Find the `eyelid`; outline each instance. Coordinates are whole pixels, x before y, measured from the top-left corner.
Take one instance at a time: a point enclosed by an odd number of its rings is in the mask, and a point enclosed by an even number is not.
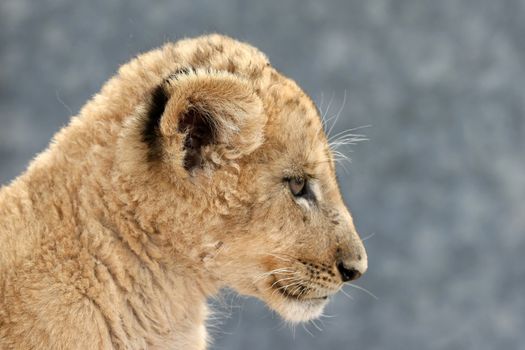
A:
[[[305,174],[305,178],[307,178],[309,180],[313,180],[318,181],[319,179],[320,178],[316,175],[312,174]]]
[[[307,173],[301,173],[297,174],[287,174],[283,176],[283,181],[289,181],[293,179],[297,179],[301,178],[305,180],[306,181],[314,180],[318,180],[319,179],[316,175],[312,175]]]

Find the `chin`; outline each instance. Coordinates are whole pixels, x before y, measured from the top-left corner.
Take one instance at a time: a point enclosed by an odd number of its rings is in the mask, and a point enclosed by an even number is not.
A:
[[[269,307],[275,311],[285,320],[292,323],[296,323],[305,322],[320,317],[329,300],[327,297],[322,298],[302,299],[297,299],[286,297],[280,297],[272,296],[270,300],[265,300]]]
[[[289,292],[280,285],[275,283],[273,278],[268,281],[259,283],[259,285],[246,283],[240,288],[235,288],[241,294],[253,296],[265,302],[268,307],[279,314],[286,322],[295,323],[307,322],[320,317],[329,301],[333,291],[329,291],[325,294],[316,293],[306,294],[301,293],[295,294]]]

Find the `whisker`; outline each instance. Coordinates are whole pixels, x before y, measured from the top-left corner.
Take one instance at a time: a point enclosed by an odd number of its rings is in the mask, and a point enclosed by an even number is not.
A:
[[[310,336],[314,337],[314,336],[307,328],[305,323],[303,323],[302,326],[305,331],[309,334],[310,334]]]
[[[301,288],[304,288],[304,284],[299,282],[301,282],[300,280],[296,287],[292,290],[291,289],[290,293],[298,298],[303,294],[304,290],[301,290]],[[299,294],[296,294],[297,291],[299,291]]]
[[[298,280],[298,277],[294,276],[295,277],[282,278],[274,282],[270,287],[271,288],[275,286],[277,284],[279,284],[284,281],[291,280]]]
[[[334,92],[332,92],[329,103],[328,103],[326,111],[323,113],[322,118],[325,119],[329,112],[331,105],[333,101],[334,96]],[[327,121],[328,122],[329,118]]]
[[[330,135],[338,120],[345,106],[346,103],[347,93],[345,88],[344,92],[343,101],[339,110],[336,115],[336,117],[332,125],[328,131],[327,134]]]
[[[329,140],[329,145],[332,149],[337,147],[351,145],[355,145],[360,142],[368,141],[369,139],[366,137],[362,135],[344,135],[337,139],[330,141]]]
[[[263,279],[272,275],[282,275],[297,274],[297,272],[293,270],[284,270],[280,271],[272,271],[264,273],[256,277],[253,281],[255,283]]]
[[[341,165],[343,168],[346,174],[347,174],[349,173],[347,168],[344,162],[338,162],[337,164]]]
[[[282,260],[285,261],[289,262],[293,260],[289,259],[287,259],[275,253],[267,253],[264,255],[269,255]],[[279,254],[282,255],[286,256],[286,254],[281,254],[283,253]]]
[[[273,288],[276,284],[278,284],[283,281],[288,280],[290,281],[291,279],[291,282],[283,286],[281,286],[276,290],[284,289],[282,288],[287,288],[298,283],[300,283],[300,279],[297,277],[291,277],[289,278],[284,278],[276,281],[269,287],[266,290]]]
[[[322,118],[323,113],[322,112],[324,101],[324,94],[325,93],[321,92],[321,96],[320,103],[318,105],[319,115],[320,113],[321,117],[322,128],[325,129],[326,121],[324,118]]]
[[[259,274],[256,278],[259,278],[267,276],[274,274],[278,274],[291,273],[295,271],[289,268],[279,268],[274,270],[273,270]]]
[[[340,290],[343,294],[349,298],[349,299],[354,300],[354,298],[348,293],[341,288]]]
[[[363,242],[375,236],[375,233],[372,233],[370,234],[364,238],[360,240]]]
[[[285,289],[284,290],[284,292],[287,292],[287,289],[290,287],[296,286],[300,287],[302,285],[302,281],[300,280],[293,282],[288,284],[284,286],[282,286],[276,289],[277,290]]]
[[[294,280],[298,280],[298,277],[291,277],[287,278],[284,278],[277,280],[271,285],[264,290],[268,290],[274,288],[276,284],[279,284],[284,281],[288,280],[292,280],[292,283]],[[283,286],[282,286],[279,288],[277,289],[283,288]],[[288,285],[290,285],[289,283]]]
[[[366,128],[368,128],[372,126],[371,124],[366,124],[368,125],[364,125],[357,127],[344,130],[333,135],[329,135],[329,140],[332,140],[338,137],[342,134],[343,134]],[[358,133],[357,135],[359,135]]]
[[[347,283],[347,285],[359,290],[363,291],[364,292],[369,295],[376,300],[380,299],[371,292],[365,288],[351,283]]]
[[[353,146],[360,142],[367,141],[368,141],[368,138],[364,137],[345,136],[344,138],[339,139],[331,141],[329,141],[329,146],[332,151],[334,151],[342,147],[349,146]]]
[[[326,325],[324,321],[325,320],[323,320],[319,318],[317,320],[320,322],[322,327],[326,327]]]
[[[274,295],[280,291],[281,290],[283,290],[283,293],[288,293],[287,290],[289,287],[293,287],[293,286],[301,283],[301,281],[297,281],[284,286],[282,286],[278,288],[274,289],[274,292],[273,290],[272,295]]]
[[[338,162],[342,160],[348,160],[350,163],[351,159],[348,156],[338,151],[332,151],[332,152],[335,157],[334,156],[334,161]]]
[[[303,288],[303,290],[301,290],[298,296],[298,297],[302,297],[302,296],[307,294],[310,290],[313,290],[309,287],[305,287],[307,288]],[[308,282],[310,282],[309,280]]]
[[[264,255],[268,255],[273,256],[282,260],[291,262],[295,262],[299,260],[295,257],[291,255],[284,253],[267,253]],[[289,260],[284,260],[287,258]]]
[[[324,330],[322,329],[316,324],[314,320],[309,321],[314,325],[315,328],[321,332]]]

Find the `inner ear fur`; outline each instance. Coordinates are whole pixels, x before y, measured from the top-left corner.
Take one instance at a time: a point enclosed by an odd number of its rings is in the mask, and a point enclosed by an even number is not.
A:
[[[249,82],[231,73],[191,70],[185,70],[178,74],[174,74],[153,91],[145,128],[147,137],[143,138],[152,152],[163,153],[189,171],[209,165],[217,165],[234,160],[250,153],[260,146],[263,141],[263,131],[266,120],[262,103]]]

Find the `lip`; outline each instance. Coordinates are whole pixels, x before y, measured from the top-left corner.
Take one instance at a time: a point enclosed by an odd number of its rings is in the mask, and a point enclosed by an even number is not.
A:
[[[282,285],[278,282],[273,284],[273,289],[277,291],[279,294],[288,299],[295,300],[293,301],[308,302],[319,302],[324,301],[328,299],[328,295],[323,296],[319,297],[302,297],[301,294],[302,294],[304,289],[302,288],[309,288],[303,286],[300,289],[299,294],[295,294],[290,292]]]

